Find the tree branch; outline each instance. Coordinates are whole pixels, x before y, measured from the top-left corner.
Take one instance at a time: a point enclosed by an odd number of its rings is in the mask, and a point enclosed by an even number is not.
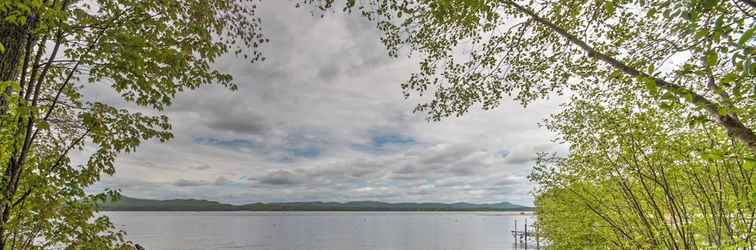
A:
[[[55,170],[61,165],[64,158],[76,145],[80,144],[83,139],[88,135],[91,129],[87,129],[85,133],[80,136],[69,145],[58,157],[55,162],[48,171],[48,173],[52,173]],[[26,199],[36,187],[36,185],[31,186],[20,198],[13,203],[12,207],[15,207]]]
[[[19,81],[19,88],[21,92],[20,95],[24,94],[23,93],[23,89],[26,81],[27,72],[27,68],[29,67],[31,57],[31,53],[33,49],[36,42],[34,34],[32,32],[36,24],[36,12],[31,17],[29,27],[27,27],[27,37],[24,56],[24,60],[23,65],[21,69],[21,75]]]
[[[64,81],[58,89],[54,98],[42,121],[47,121],[52,112],[58,103],[59,98],[64,88],[68,85],[77,69],[80,65],[83,59],[84,55],[88,54],[98,43],[104,32],[102,30],[87,48],[85,52],[82,54],[68,74]],[[37,129],[34,133],[35,137],[38,131]]]
[[[749,5],[750,7],[755,8],[756,8],[756,2],[752,0],[740,0],[740,1],[745,3]]]
[[[54,60],[58,52],[63,41],[63,31],[60,27],[56,34],[55,44],[52,52],[48,60],[48,64],[44,67],[37,80],[36,86],[34,86],[34,94],[33,94],[31,106],[34,107],[37,105],[40,90],[50,66],[50,62]],[[17,165],[20,166],[22,165],[28,152],[34,138],[32,136],[32,131],[34,124],[34,112],[32,108],[31,114],[27,123],[25,137],[21,153],[17,160]],[[69,0],[64,0],[61,8],[64,9],[67,7]],[[17,175],[14,181],[17,182]],[[30,82],[30,88],[32,83]]]
[[[513,7],[529,16],[539,23],[550,29],[588,53],[588,56],[604,62],[626,74],[632,77],[653,79],[657,86],[661,88],[680,95],[693,105],[703,109],[711,116],[725,129],[730,137],[735,138],[745,144],[752,152],[756,153],[756,134],[742,123],[736,114],[724,114],[720,113],[720,106],[707,98],[685,87],[650,75],[633,68],[618,60],[608,55],[598,51],[584,41],[526,8],[516,3],[512,0],[505,0],[504,3]],[[750,4],[754,3],[749,0],[743,0]]]

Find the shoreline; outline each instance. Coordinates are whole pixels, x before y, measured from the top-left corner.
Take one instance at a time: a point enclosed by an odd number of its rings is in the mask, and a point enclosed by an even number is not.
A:
[[[115,212],[118,213],[122,212],[147,213],[179,213],[177,212],[186,213],[266,213],[275,214],[298,213],[343,213],[397,213],[395,214],[404,213],[471,213],[479,213],[502,214],[525,215],[534,215],[535,211],[530,210],[506,211],[435,211],[398,211],[394,210],[384,211],[378,210],[370,211],[366,210],[360,211],[334,210],[302,211],[304,210],[277,211],[243,210],[163,210],[102,210],[97,213],[111,213]]]

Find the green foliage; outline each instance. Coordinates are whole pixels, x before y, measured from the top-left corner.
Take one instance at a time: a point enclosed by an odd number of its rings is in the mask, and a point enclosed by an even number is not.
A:
[[[624,92],[601,91],[590,96],[602,97],[592,100],[575,97],[572,102],[546,122],[547,127],[561,136],[561,140],[570,145],[570,153],[565,158],[542,154],[530,179],[538,184],[537,197],[537,213],[543,234],[554,243],[553,248],[668,249],[739,249],[755,246],[752,214],[756,212],[756,202],[751,198],[756,190],[752,153],[741,144],[736,144],[720,130],[708,123],[689,124],[684,114],[687,110],[679,105],[667,109],[657,108],[653,102],[640,101]],[[753,112],[756,107],[747,107],[747,112]]]
[[[556,249],[606,249],[610,242],[604,238],[606,234],[611,234],[611,230],[607,227],[605,222],[596,214],[589,209],[585,207],[584,202],[580,197],[567,190],[560,189],[556,189],[539,195],[535,202],[540,236],[550,240],[549,248]],[[623,248],[634,248],[628,245]],[[625,242],[617,242],[622,244]]]
[[[753,115],[743,109],[756,104],[756,91],[753,78],[754,27],[753,8],[740,1],[719,1],[697,0],[689,1],[647,0],[576,1],[561,0],[536,3],[532,1],[448,0],[432,0],[412,1],[397,0],[381,1],[375,0],[346,4],[347,11],[356,10],[376,22],[390,55],[396,56],[403,47],[421,58],[418,71],[402,84],[406,97],[415,94],[432,96],[428,102],[418,105],[415,110],[428,113],[431,120],[463,115],[472,108],[494,109],[510,96],[524,105],[554,93],[572,92],[587,88],[613,88],[619,86],[639,96],[654,98],[668,93],[679,98],[667,98],[667,105],[682,103],[693,113],[705,113],[735,138],[746,144],[756,153],[756,135],[753,130]],[[333,0],[301,0],[306,4],[313,4],[323,9],[333,6]]]
[[[231,53],[253,62],[264,59],[257,48],[267,40],[261,35],[259,18],[255,17],[256,0],[180,0],[152,1],[114,0],[79,1],[75,0],[0,0],[0,45],[0,116],[0,164],[4,169],[0,185],[0,249],[44,249],[64,247],[68,249],[118,249],[127,247],[123,232],[115,231],[106,217],[96,217],[97,204],[118,196],[114,190],[103,194],[88,194],[85,189],[106,174],[111,175],[116,171],[115,160],[119,154],[133,151],[144,141],[154,139],[165,141],[172,137],[169,119],[160,113],[172,100],[178,92],[210,84],[219,84],[232,89],[237,88],[230,75],[214,69],[211,64],[220,56]],[[91,86],[107,84],[127,101],[150,111],[146,114],[118,108],[96,101],[85,101],[80,92]],[[68,157],[75,151],[92,153],[82,162],[74,162]]]

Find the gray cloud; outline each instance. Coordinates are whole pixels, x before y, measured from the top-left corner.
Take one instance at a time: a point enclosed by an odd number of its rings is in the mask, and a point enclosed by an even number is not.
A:
[[[527,154],[519,154],[515,155],[511,155],[507,157],[506,158],[506,162],[514,164],[522,164],[530,162],[535,160],[536,156],[535,155]]]
[[[535,161],[537,157],[537,153],[542,152],[551,152],[555,150],[554,145],[550,144],[540,144],[536,145],[522,145],[518,147],[513,151],[505,156],[506,158],[506,162],[512,164],[524,164],[529,163]]]
[[[537,151],[566,152],[566,147],[549,144],[550,135],[537,126],[538,122],[557,109],[560,98],[533,103],[526,110],[506,101],[503,107],[486,112],[476,110],[462,117],[431,123],[425,122],[423,114],[414,114],[410,111],[422,98],[404,99],[399,84],[416,69],[417,58],[389,58],[373,24],[358,16],[330,15],[323,19],[311,16],[306,10],[293,8],[289,1],[268,1],[261,4],[259,11],[271,43],[263,46],[267,61],[251,65],[232,57],[221,58],[214,66],[233,75],[240,88],[235,92],[216,86],[208,86],[179,94],[167,113],[174,125],[175,139],[165,144],[147,142],[135,152],[119,158],[116,176],[106,178],[91,189],[119,188],[127,195],[148,198],[202,198],[234,203],[309,200],[341,201],[352,200],[480,202],[510,201],[528,204],[533,201],[528,193],[533,186],[525,180]],[[117,96],[103,89],[88,91],[91,99],[118,100]]]
[[[255,180],[262,184],[275,185],[286,185],[284,186],[292,185],[296,185],[301,183],[301,179],[290,172],[285,170],[277,170],[279,171],[274,171],[260,178]]]
[[[221,185],[226,185],[232,183],[232,181],[222,176],[218,176],[213,183],[214,185],[223,186]]]
[[[269,125],[265,123],[263,118],[260,116],[250,112],[245,113],[241,112],[228,114],[227,112],[225,116],[218,116],[213,119],[209,119],[206,125],[211,129],[235,132],[239,134],[261,134],[270,129]]]
[[[197,165],[189,167],[192,169],[201,170],[211,169],[210,168],[212,167],[208,164],[199,164]]]
[[[181,187],[188,187],[201,186],[208,185],[209,183],[204,181],[196,180],[179,179],[174,182],[175,187],[176,186]]]

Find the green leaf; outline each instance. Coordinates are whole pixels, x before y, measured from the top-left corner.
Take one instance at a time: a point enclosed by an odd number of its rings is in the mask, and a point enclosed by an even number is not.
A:
[[[720,153],[710,152],[705,152],[707,153],[703,153],[701,156],[704,160],[708,160],[712,161],[719,160],[723,159],[724,155]]]
[[[616,7],[612,1],[607,1],[604,5],[605,11],[610,15],[614,15],[614,14]]]
[[[658,88],[655,79],[651,78],[643,78],[643,81],[647,90],[654,96],[658,94]]]
[[[751,66],[752,68],[752,60],[750,56],[751,55],[746,54],[744,57],[743,64],[743,72],[745,76],[750,76],[752,71]]]
[[[718,2],[718,0],[704,0],[704,9],[708,10],[715,6]]]
[[[668,91],[667,92],[663,94],[661,98],[667,100],[673,101],[677,101],[678,99],[672,92]]]
[[[673,105],[668,102],[660,102],[659,107],[663,110],[667,111],[671,111],[673,109]]]
[[[747,42],[749,42],[753,36],[755,31],[756,31],[756,26],[754,26],[741,35],[741,36],[738,41],[738,44],[742,46],[745,46]]]
[[[743,167],[744,169],[749,171],[754,169],[755,167],[756,169],[756,159],[746,158],[745,158],[743,163]]]
[[[0,45],[0,54],[4,54],[6,49],[5,48],[3,44],[1,42]]]
[[[731,73],[726,74],[720,81],[720,84],[727,86],[729,86],[729,84],[736,81],[737,80],[737,76],[736,74],[731,72]]]
[[[732,113],[732,110],[729,109],[724,107],[720,107],[718,111],[719,115],[724,116],[726,116]]]
[[[657,11],[657,9],[655,8],[651,8],[647,13],[647,17],[650,18],[654,17]]]
[[[717,63],[718,59],[718,55],[714,51],[710,51],[706,53],[705,58],[706,62],[708,66],[715,66]]]

